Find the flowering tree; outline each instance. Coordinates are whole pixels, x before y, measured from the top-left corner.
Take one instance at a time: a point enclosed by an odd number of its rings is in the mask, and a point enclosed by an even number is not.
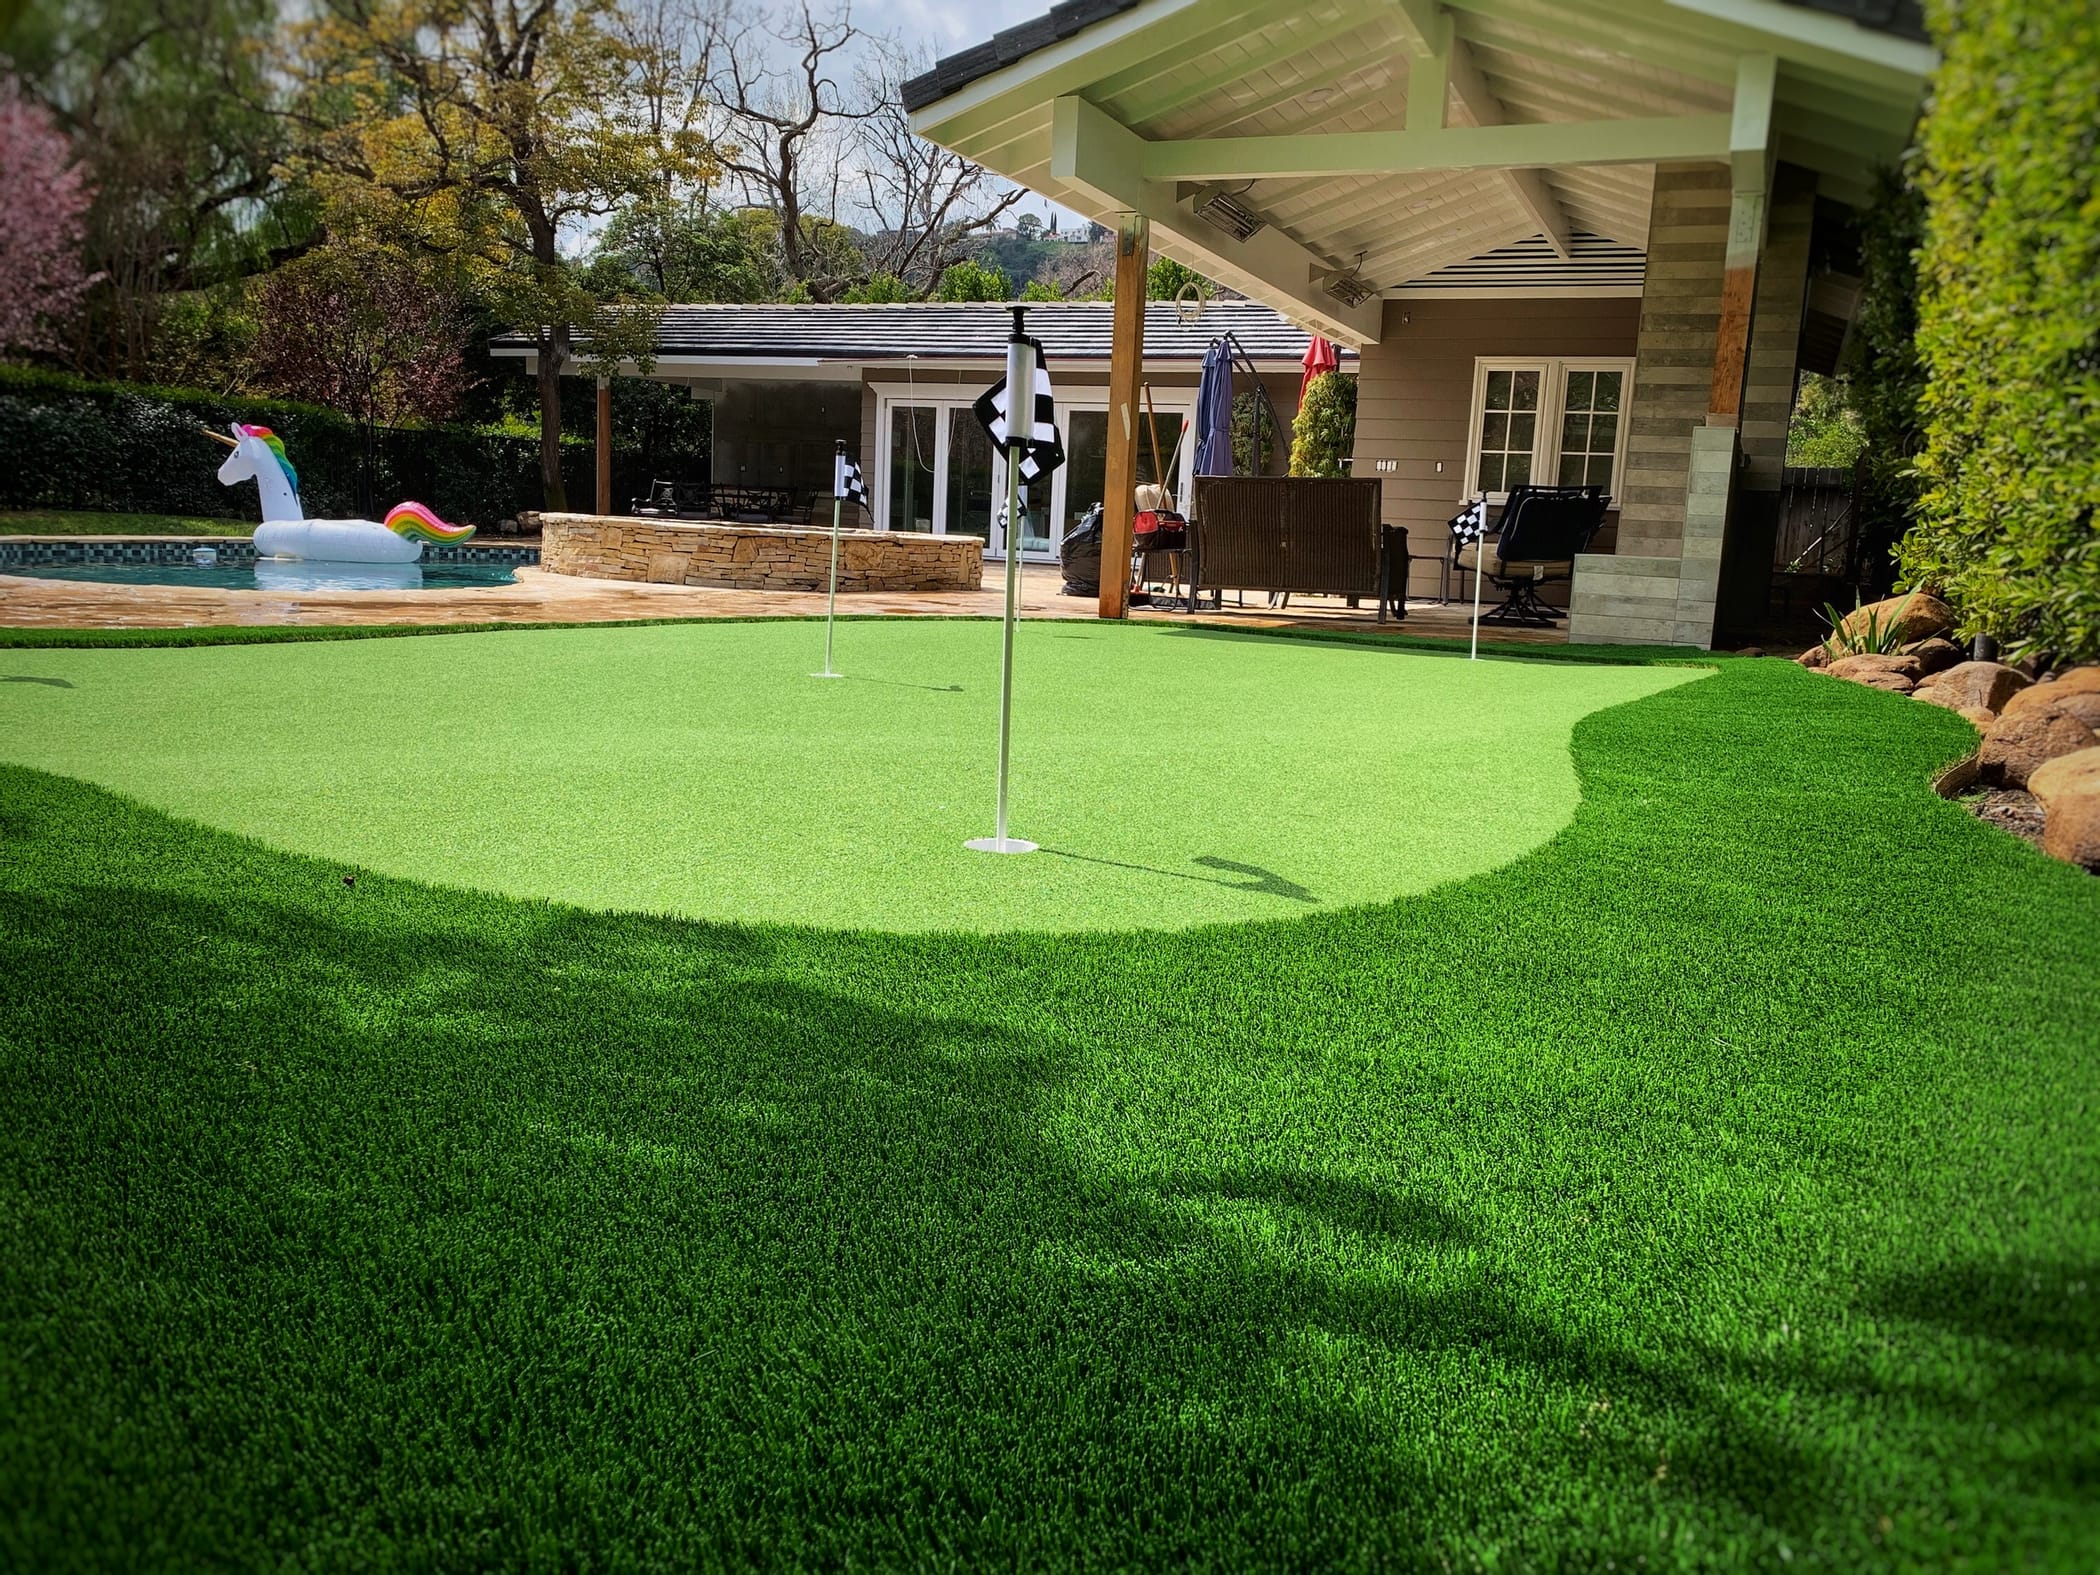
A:
[[[0,214],[7,215],[0,227],[0,353],[55,349],[54,328],[76,311],[94,280],[82,262],[84,216],[92,198],[80,169],[72,163],[69,141],[45,109],[23,100],[13,79],[0,78]]]
[[[457,294],[394,253],[327,246],[267,276],[255,293],[259,329],[255,359],[260,380],[278,392],[333,408],[357,422],[363,433],[362,505],[370,508],[372,441],[376,427],[449,417],[467,385],[460,349],[469,331]]]

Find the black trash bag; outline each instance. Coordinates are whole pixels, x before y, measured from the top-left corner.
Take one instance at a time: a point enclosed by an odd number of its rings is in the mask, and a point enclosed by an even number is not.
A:
[[[1093,597],[1099,595],[1103,533],[1103,506],[1097,503],[1088,510],[1074,529],[1066,535],[1060,547],[1060,562],[1064,580],[1063,593],[1070,596]]]

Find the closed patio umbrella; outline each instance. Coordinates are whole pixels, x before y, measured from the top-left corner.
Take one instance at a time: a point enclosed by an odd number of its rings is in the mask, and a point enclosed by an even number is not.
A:
[[[1194,458],[1194,474],[1228,476],[1233,472],[1231,432],[1233,397],[1233,374],[1229,341],[1222,337],[1212,342],[1205,356],[1197,397],[1195,417],[1197,445]]]
[[[1302,406],[1306,391],[1315,377],[1338,370],[1339,362],[1336,346],[1323,337],[1314,335],[1302,360],[1303,369],[1299,399]]]

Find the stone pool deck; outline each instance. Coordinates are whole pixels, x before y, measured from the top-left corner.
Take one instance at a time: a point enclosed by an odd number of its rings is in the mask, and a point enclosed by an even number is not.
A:
[[[407,592],[345,591],[287,593],[166,586],[122,586],[0,574],[0,628],[139,628],[556,623],[601,623],[655,619],[823,616],[825,597],[818,593],[718,589],[589,579],[523,567],[512,585]],[[1202,615],[1202,622],[1229,627],[1289,627],[1347,629],[1400,635],[1463,637],[1468,629],[1467,608],[1416,604],[1404,624],[1379,625],[1370,609],[1348,610],[1340,600],[1299,598],[1288,609],[1270,610],[1264,596],[1248,595],[1248,606]],[[993,563],[980,590],[945,592],[862,592],[840,598],[840,615],[997,617],[1003,606],[1003,566]],[[1094,618],[1096,599],[1064,596],[1056,567],[1030,564],[1023,571],[1020,608],[1029,618]],[[1565,643],[1565,631],[1491,628],[1483,635],[1499,642]],[[1138,607],[1136,619],[1188,622],[1185,614]]]

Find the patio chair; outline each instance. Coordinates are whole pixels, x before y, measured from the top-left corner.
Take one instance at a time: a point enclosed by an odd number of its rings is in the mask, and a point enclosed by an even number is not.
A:
[[[1574,556],[1584,551],[1602,527],[1608,499],[1601,485],[1549,487],[1523,485],[1511,490],[1495,535],[1459,551],[1458,566],[1483,573],[1505,593],[1503,603],[1481,617],[1481,621],[1539,627],[1556,627],[1559,612],[1541,599],[1539,588],[1550,581],[1572,580]]]

